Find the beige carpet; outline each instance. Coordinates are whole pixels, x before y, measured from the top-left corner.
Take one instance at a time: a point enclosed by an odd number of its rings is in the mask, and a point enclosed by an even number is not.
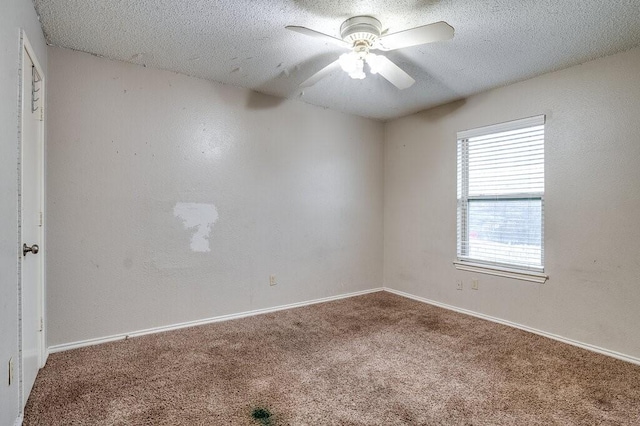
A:
[[[378,293],[291,310],[142,337],[54,354],[40,373],[26,408],[24,425],[296,425],[499,425],[640,424],[640,367],[511,328],[441,309],[386,293]]]

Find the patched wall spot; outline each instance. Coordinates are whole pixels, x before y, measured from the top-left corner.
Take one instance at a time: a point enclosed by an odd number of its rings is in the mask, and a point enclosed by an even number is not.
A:
[[[190,242],[190,247],[193,252],[210,252],[209,238],[214,225],[218,218],[218,213],[216,208],[213,204],[197,203],[180,203],[175,204],[173,212],[176,217],[181,220],[185,229],[193,231]]]

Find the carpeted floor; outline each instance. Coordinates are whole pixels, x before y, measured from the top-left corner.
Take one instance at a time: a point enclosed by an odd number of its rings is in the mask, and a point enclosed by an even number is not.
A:
[[[514,329],[424,304],[387,293],[373,294],[258,316],[125,340],[51,355],[45,368],[40,372],[26,408],[24,425],[246,425],[265,426],[294,425],[501,425],[640,424],[640,367]]]

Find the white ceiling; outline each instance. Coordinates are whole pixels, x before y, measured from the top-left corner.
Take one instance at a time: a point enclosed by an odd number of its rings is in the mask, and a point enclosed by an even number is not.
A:
[[[640,45],[640,0],[369,0],[365,1],[275,0],[34,0],[47,40],[51,44],[155,68],[164,69],[242,87],[285,98],[299,98],[308,103],[376,119],[391,119],[496,87],[621,51]],[[286,30],[285,25],[305,26],[339,38],[339,27],[344,20],[354,15],[369,15],[378,18],[390,33],[443,20],[455,28],[455,39],[386,53],[418,81],[410,88],[401,92],[379,76],[369,76],[364,80],[352,80],[341,69],[303,92],[297,85],[344,52],[338,47]],[[265,102],[257,102],[251,107],[266,108]]]

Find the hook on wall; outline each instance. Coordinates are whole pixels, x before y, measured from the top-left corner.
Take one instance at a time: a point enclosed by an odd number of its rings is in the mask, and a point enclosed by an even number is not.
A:
[[[41,88],[36,88],[36,84],[41,82],[42,80],[35,67],[35,66],[32,65],[32,94],[31,98],[32,108],[32,112],[36,112],[38,109],[37,102],[38,102],[40,98],[36,97],[36,93],[41,90],[39,89]]]

